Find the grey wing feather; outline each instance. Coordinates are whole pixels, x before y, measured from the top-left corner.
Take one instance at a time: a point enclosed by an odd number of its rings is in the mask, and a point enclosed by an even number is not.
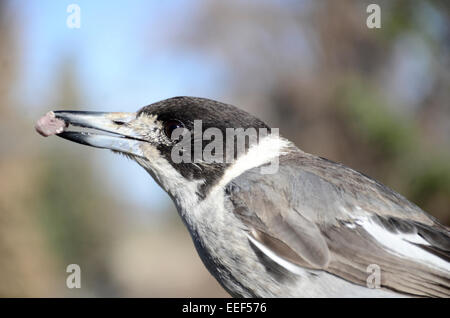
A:
[[[243,187],[238,187],[241,191],[237,192],[238,188],[232,186],[233,196],[231,196],[231,200],[234,206],[233,210],[247,225],[251,225],[251,230],[250,234],[260,241],[269,246],[277,249],[279,254],[282,254],[286,258],[295,263],[310,268],[323,268],[329,263],[329,252],[326,242],[319,229],[315,224],[300,214],[296,213],[288,208],[288,203],[282,193],[274,193],[268,185],[260,184],[258,186],[242,191]]]
[[[228,184],[226,188],[230,203],[236,216],[241,219],[253,237],[270,249],[277,255],[305,268],[320,269],[339,276],[356,284],[366,285],[368,264],[378,264],[382,270],[381,286],[402,293],[423,296],[450,296],[450,275],[448,271],[432,268],[411,258],[400,257],[388,251],[360,226],[352,223],[352,227],[346,226],[353,221],[352,217],[369,216],[381,225],[386,231],[418,234],[428,243],[416,245],[448,262],[450,254],[450,238],[448,230],[429,215],[394,191],[367,177],[347,167],[301,152],[297,152],[280,158],[280,167],[277,174],[263,176],[257,168],[248,171]]]

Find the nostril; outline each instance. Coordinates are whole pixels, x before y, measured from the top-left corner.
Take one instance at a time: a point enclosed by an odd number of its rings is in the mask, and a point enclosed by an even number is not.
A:
[[[113,123],[120,126],[125,124],[125,122],[116,120],[113,120]]]

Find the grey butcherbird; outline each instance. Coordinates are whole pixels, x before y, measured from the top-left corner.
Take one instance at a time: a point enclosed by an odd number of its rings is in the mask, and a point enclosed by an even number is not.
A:
[[[257,297],[361,297],[450,296],[450,232],[432,217],[394,191],[372,179],[347,167],[304,152],[287,140],[272,134],[259,138],[256,143],[246,143],[244,152],[235,156],[233,162],[174,162],[172,149],[181,141],[170,137],[178,127],[191,132],[195,120],[201,120],[203,132],[212,127],[226,136],[227,128],[262,129],[270,128],[257,118],[232,106],[211,100],[191,97],[175,97],[144,107],[135,113],[111,113],[56,111],[41,123],[60,120],[62,124],[52,132],[63,138],[86,145],[108,149],[125,154],[140,164],[172,198],[191,235],[200,257],[211,273],[232,296]],[[275,173],[262,173],[261,169],[275,160],[279,166]],[[223,154],[235,148],[235,139],[227,140]],[[89,128],[91,132],[70,130],[70,126]],[[196,139],[191,134],[188,141],[194,145]],[[205,149],[207,142],[202,140],[200,144]]]

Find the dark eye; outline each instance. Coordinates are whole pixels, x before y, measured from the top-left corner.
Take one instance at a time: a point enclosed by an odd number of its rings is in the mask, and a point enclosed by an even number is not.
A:
[[[171,139],[172,134],[175,129],[180,128],[184,128],[184,124],[177,120],[169,120],[165,122],[164,123],[164,133],[165,133],[167,137]]]

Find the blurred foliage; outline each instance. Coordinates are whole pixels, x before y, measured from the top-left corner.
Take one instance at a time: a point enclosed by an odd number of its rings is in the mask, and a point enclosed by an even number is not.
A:
[[[419,140],[417,132],[417,128],[412,120],[394,112],[382,102],[383,98],[378,94],[373,93],[370,86],[366,85],[359,79],[345,84],[345,87],[338,89],[343,95],[342,99],[337,98],[337,104],[342,104],[344,116],[355,133],[368,141],[373,146],[378,148],[382,152],[384,159],[391,160],[406,153],[409,157],[411,151],[414,151],[414,143]]]
[[[429,206],[431,211],[443,211],[442,215],[435,212],[443,222],[448,224],[450,220],[448,207],[450,203],[450,151],[441,151],[437,148],[432,155],[425,151],[426,147],[421,144],[425,141],[419,137],[420,128],[416,120],[403,117],[392,111],[390,107],[385,107],[386,103],[379,103],[384,99],[378,95],[374,95],[369,86],[363,86],[361,81],[350,81],[342,91],[343,95],[338,101],[345,112],[344,117],[348,119],[348,125],[359,138],[364,139],[379,152],[379,157],[386,161],[390,161],[395,168],[396,174],[388,178],[398,180],[392,182],[411,200],[420,206]]]

